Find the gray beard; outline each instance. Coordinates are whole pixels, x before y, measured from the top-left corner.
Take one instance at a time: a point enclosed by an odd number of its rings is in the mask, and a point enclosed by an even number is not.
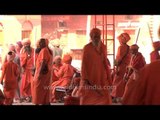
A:
[[[92,41],[92,45],[96,47],[100,46],[101,45],[101,41],[100,41],[97,43],[96,43]]]
[[[93,46],[97,46],[96,47],[98,46],[100,42],[97,43],[93,42],[92,41]]]

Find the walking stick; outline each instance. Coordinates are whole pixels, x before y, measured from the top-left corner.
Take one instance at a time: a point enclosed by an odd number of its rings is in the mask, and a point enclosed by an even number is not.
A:
[[[137,44],[140,32],[140,29],[142,28],[139,27],[137,35],[135,44]]]

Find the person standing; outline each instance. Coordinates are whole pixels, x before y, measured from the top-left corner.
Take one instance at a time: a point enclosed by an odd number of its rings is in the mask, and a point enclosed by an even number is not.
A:
[[[52,52],[48,47],[48,39],[41,38],[39,42],[40,50],[40,51],[37,57],[36,64],[36,69],[33,81],[32,98],[32,103],[36,105],[49,105],[50,103],[50,90],[49,86],[51,85],[52,64],[53,58]]]
[[[101,33],[100,29],[97,28],[93,28],[90,33],[91,42],[84,46],[83,51],[82,63],[81,76],[82,74],[79,89],[80,105],[111,105],[112,103],[108,88],[109,84],[110,73],[109,72],[108,73],[109,69],[107,61],[107,56],[106,49],[104,45],[101,41]]]
[[[31,100],[31,83],[33,78],[32,74],[32,70],[34,65],[34,50],[31,46],[30,47],[31,43],[29,38],[26,38],[22,40],[22,44],[23,46],[20,52],[20,62],[22,69],[22,76],[21,81],[22,79],[21,88],[21,95],[24,101],[26,102],[30,102]]]
[[[129,45],[127,45],[127,43],[130,39],[130,37],[128,33],[123,33],[119,35],[118,38],[120,45],[118,48],[118,51],[116,57],[116,62],[115,64],[116,68],[114,76],[112,85],[113,87],[111,94],[111,95],[113,98],[113,102],[117,102],[117,100],[123,96],[124,91],[126,83],[123,79],[124,73],[125,75],[126,68],[129,64],[130,60]]]
[[[19,72],[19,68],[17,64],[13,62],[13,61],[15,57],[15,52],[11,51],[9,51],[7,55],[7,60],[4,64],[3,68],[2,69],[2,74],[0,80],[0,81],[3,85],[4,89],[3,89],[5,100],[4,98],[3,104],[6,105],[12,105],[14,97],[15,97],[15,93],[17,88],[18,88],[18,81],[17,81],[19,74],[20,70]]]

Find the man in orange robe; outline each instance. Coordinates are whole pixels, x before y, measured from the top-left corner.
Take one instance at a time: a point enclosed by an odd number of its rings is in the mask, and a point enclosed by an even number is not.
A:
[[[48,39],[41,38],[39,44],[41,49],[37,57],[36,64],[36,69],[33,81],[32,92],[32,103],[38,105],[49,105],[50,103],[50,89],[49,87],[51,83],[51,76],[52,62],[53,58],[52,57],[52,53],[50,49],[48,47]]]
[[[19,42],[17,42],[16,45],[12,44],[11,43],[8,47],[8,53],[10,51],[14,51],[16,53],[15,57],[13,61],[15,63],[19,66],[20,71],[21,71],[19,55],[20,49],[20,45],[19,47],[20,43],[22,48],[22,44]],[[19,86],[18,84],[17,92],[16,92],[14,100],[20,100],[20,91]],[[2,64],[2,69],[3,67],[3,66],[7,61],[7,55],[6,53],[4,60]],[[17,80],[19,82],[21,78],[20,79],[20,74],[17,76],[19,76]]]
[[[134,44],[130,47],[130,51],[132,55],[131,58],[129,66],[127,68],[126,72],[124,76],[124,79],[127,83],[125,87],[125,90],[122,98],[123,100],[124,101],[126,100],[124,99],[128,96],[135,86],[136,82],[137,77],[138,79],[138,74],[141,69],[146,65],[145,59],[141,53],[139,52],[138,51],[139,48],[138,45]]]
[[[21,95],[25,101],[29,102],[30,100],[31,102],[31,83],[33,78],[32,73],[32,69],[34,65],[34,50],[30,45],[31,43],[29,39],[27,38],[26,38],[22,40],[22,44],[23,46],[20,52],[20,62],[22,69],[22,76],[21,81],[22,79],[21,88]]]
[[[124,73],[125,75],[126,68],[129,64],[130,60],[129,45],[128,47],[127,43],[130,39],[130,38],[129,34],[125,33],[123,33],[119,35],[118,38],[120,45],[118,48],[118,51],[116,57],[116,64],[115,64],[117,68],[116,69],[116,70],[113,81],[112,86],[113,84],[112,94],[111,92],[112,98],[113,96],[116,103],[116,99],[121,98],[123,95],[126,83],[123,79]]]
[[[112,103],[108,88],[109,84],[109,78],[111,78],[107,62],[107,58],[106,49],[104,45],[101,41],[101,31],[97,28],[93,28],[90,33],[90,36],[92,41],[86,45],[85,46],[83,49],[82,66],[81,72],[82,76],[82,80],[81,78],[79,89],[80,105],[111,105]]]
[[[154,41],[152,45],[154,49],[150,54],[150,61],[152,62],[156,60],[160,59],[160,53],[159,55],[160,47],[160,41],[156,41],[155,43]]]
[[[58,70],[54,68],[54,72],[55,74],[59,79],[57,81],[53,82],[51,88],[52,86],[52,100],[50,101],[54,102],[55,100],[55,87],[57,86],[64,87],[68,87],[70,84],[73,76],[76,71],[76,69],[71,65],[72,59],[72,57],[68,54],[64,55],[64,56],[62,60],[63,64],[59,70]]]
[[[158,60],[156,61],[151,63],[140,70],[139,75],[139,76],[133,89],[128,95],[125,99],[125,101],[122,101],[122,104],[127,105],[160,105],[160,89],[159,84],[160,86],[160,80],[159,76],[160,72],[160,60]]]
[[[61,58],[61,56],[55,56],[53,60],[53,68],[52,81],[53,82],[57,81],[57,80],[60,78],[56,76],[56,72],[59,71],[62,65]]]
[[[13,103],[13,99],[15,95],[16,90],[18,87],[18,81],[17,81],[19,74],[19,68],[17,64],[13,62],[13,61],[15,57],[15,53],[13,51],[9,51],[7,56],[7,60],[4,64],[2,71],[2,75],[0,81],[3,85],[4,87],[4,91],[3,89],[4,93],[5,99],[3,104],[6,105],[11,105]]]

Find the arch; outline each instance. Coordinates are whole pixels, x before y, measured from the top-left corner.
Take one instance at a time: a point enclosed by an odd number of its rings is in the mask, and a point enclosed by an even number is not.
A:
[[[22,39],[26,38],[30,38],[31,32],[32,34],[33,25],[31,21],[29,20],[25,20],[22,24]]]
[[[33,29],[33,25],[31,21],[29,20],[25,20],[22,25],[22,30],[32,30]]]

